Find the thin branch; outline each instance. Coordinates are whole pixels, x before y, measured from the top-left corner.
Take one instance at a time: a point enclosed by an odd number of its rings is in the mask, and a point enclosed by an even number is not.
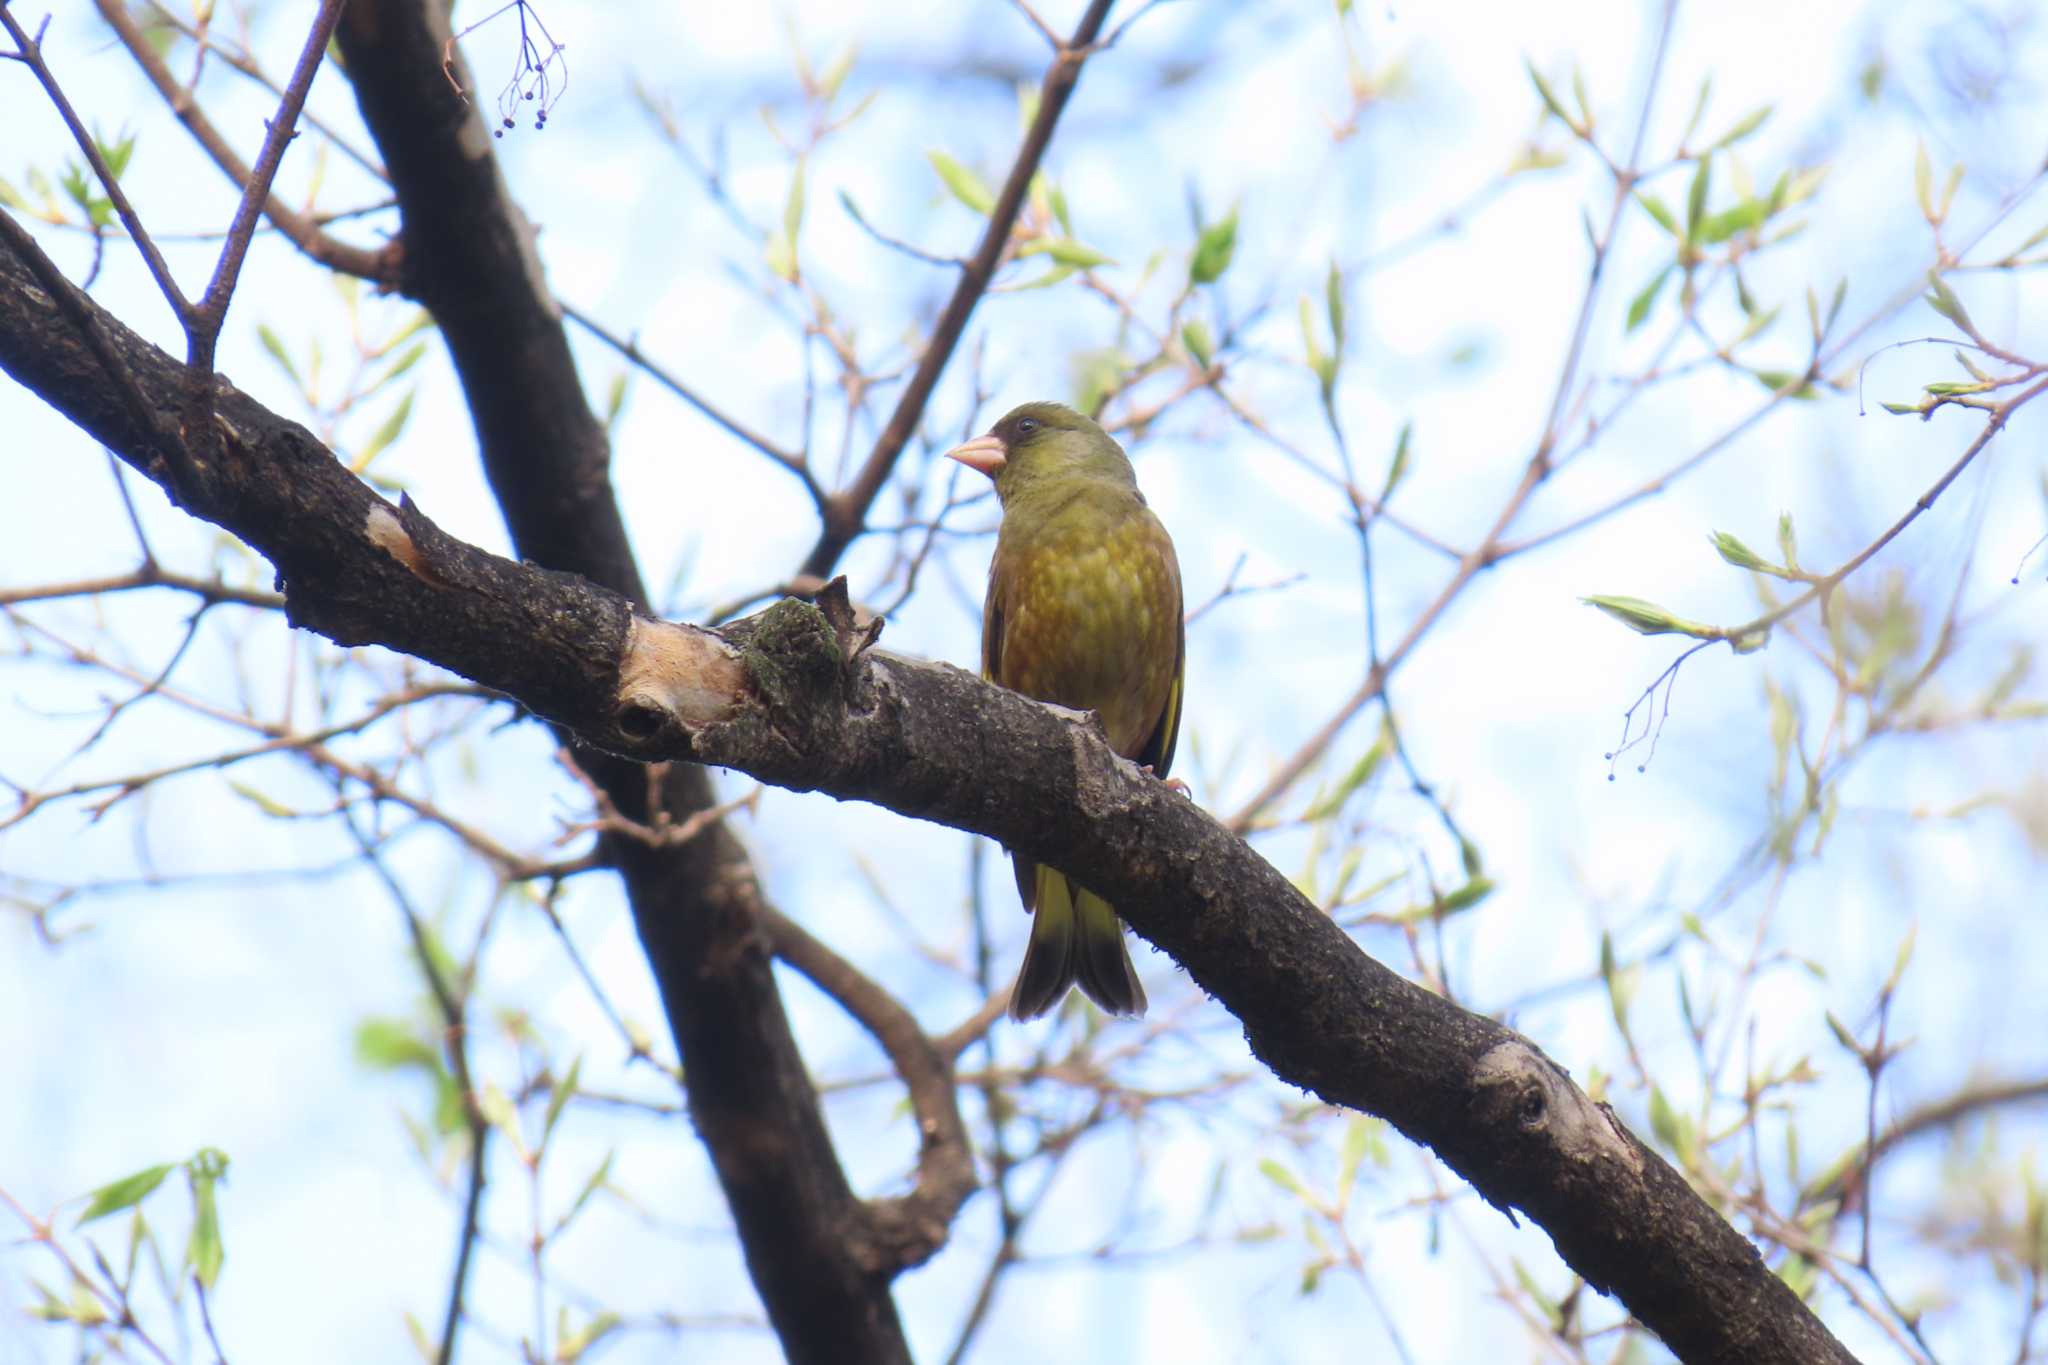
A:
[[[1038,112],[1026,134],[996,202],[978,248],[962,274],[904,392],[852,484],[832,495],[823,506],[823,529],[799,572],[821,578],[827,576],[851,541],[863,531],[866,514],[916,430],[934,388],[1009,247],[1011,232],[1027,198],[1028,190],[1113,0],[1092,0],[1069,41],[1061,45],[1041,84]]]
[[[436,1358],[437,1365],[453,1365],[469,1268],[480,1233],[482,1201],[486,1186],[489,1125],[482,1116],[469,1066],[465,996],[443,975],[424,920],[384,858],[380,844],[349,815],[344,821],[363,858],[402,915],[419,966],[443,1019],[445,1048],[451,1073],[460,1094],[465,1125],[470,1141],[470,1158],[464,1210],[443,1329]]]
[[[203,297],[187,321],[188,365],[203,372],[211,372],[217,343],[261,208],[270,199],[270,190],[288,145],[295,137],[298,117],[321,63],[346,0],[324,0],[274,115],[254,166],[243,185],[243,193],[213,276]]]
[[[94,0],[99,13],[189,133],[235,186],[242,189],[251,183],[252,172],[165,63],[121,0]],[[262,214],[311,259],[343,273],[384,283],[395,281],[398,258],[392,247],[373,251],[340,241],[322,230],[315,220],[287,205],[272,193],[262,200]]]
[[[2044,378],[1990,410],[1985,426],[1958,457],[1918,499],[1877,538],[1835,570],[1812,581],[1805,590],[1787,602],[1744,625],[1727,629],[1724,637],[1739,640],[1769,629],[1816,599],[1825,599],[1846,579],[1884,549],[1937,501],[2005,426],[2011,414],[2048,390],[2048,378]]]
[[[17,52],[5,55],[26,65],[36,77],[72,135],[145,262],[150,273],[181,327],[190,324],[193,306],[182,291],[104,157],[95,138],[88,132],[42,56],[40,34],[32,38],[19,24],[8,5],[0,3],[0,25],[16,43]]]
[[[286,600],[279,594],[237,587],[212,579],[203,579],[163,569],[151,563],[125,574],[0,590],[0,607],[83,596],[96,597],[124,591],[163,587],[192,593],[208,605],[228,603],[269,610],[284,610]]]
[[[273,96],[281,98],[286,91],[246,52],[224,46],[203,29],[194,26],[159,0],[148,0],[150,9],[157,21],[171,28],[195,45],[203,55],[210,54],[241,75],[261,86]],[[301,114],[303,122],[322,134],[327,142],[377,180],[388,183],[388,174],[374,157],[354,147],[333,128],[309,110]]]
[[[559,304],[565,316],[611,348],[722,429],[790,471],[801,480],[814,503],[823,509],[827,496],[814,477],[803,454],[783,447],[722,411],[650,358],[639,347],[636,339],[620,337],[595,319],[573,305],[564,302]]]
[[[1338,733],[1385,688],[1386,681],[1476,575],[1498,560],[1502,537],[1553,469],[1552,458],[1577,377],[1605,275],[1605,266],[1632,194],[1641,152],[1676,17],[1677,0],[1666,1],[1640,105],[1628,168],[1617,172],[1605,231],[1594,241],[1587,282],[1545,426],[1519,480],[1481,544],[1463,556],[1430,603],[1424,607],[1383,661],[1373,663],[1359,689],[1283,763],[1228,822],[1233,832],[1244,832],[1321,757]]]
[[[794,921],[765,905],[760,916],[778,955],[842,1007],[878,1041],[906,1087],[920,1136],[917,1185],[910,1195],[867,1203],[871,1234],[882,1244],[873,1249],[894,1270],[921,1263],[942,1245],[954,1214],[976,1185],[970,1144],[960,1112],[950,1056],[925,1034],[914,1016],[882,987]]]

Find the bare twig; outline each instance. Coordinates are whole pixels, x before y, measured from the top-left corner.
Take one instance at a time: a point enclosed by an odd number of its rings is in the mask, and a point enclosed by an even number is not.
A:
[[[824,503],[822,531],[799,572],[823,578],[827,576],[845,549],[863,529],[866,514],[915,431],[931,395],[974,310],[1008,249],[1011,231],[1026,200],[1030,185],[1113,0],[1092,0],[1072,36],[1059,49],[1041,84],[1038,108],[992,210],[983,237],[939,319],[906,388],[854,481]]]
[[[442,1018],[444,1043],[451,1074],[457,1086],[470,1145],[467,1185],[455,1265],[450,1278],[450,1292],[436,1358],[438,1365],[452,1365],[455,1357],[468,1273],[481,1228],[481,1213],[486,1181],[490,1125],[482,1116],[469,1064],[465,993],[442,972],[424,920],[384,859],[381,845],[349,815],[345,823],[363,858],[402,915],[419,966]]]
[[[959,1107],[950,1057],[926,1035],[912,1014],[883,988],[793,920],[765,906],[761,917],[779,956],[841,1006],[877,1040],[906,1087],[920,1137],[917,1186],[912,1193],[897,1199],[870,1202],[866,1207],[883,1252],[901,1265],[920,1263],[942,1244],[953,1214],[975,1187],[972,1152]]]
[[[1242,834],[1315,763],[1349,722],[1382,692],[1388,679],[1476,575],[1496,562],[1502,537],[1553,469],[1552,457],[1560,437],[1560,426],[1576,387],[1593,314],[1602,291],[1606,262],[1631,196],[1676,14],[1677,0],[1666,0],[1639,108],[1628,168],[1618,173],[1604,231],[1594,240],[1586,287],[1544,427],[1525,466],[1521,480],[1505,502],[1481,544],[1463,556],[1432,600],[1422,609],[1384,659],[1373,664],[1356,692],[1283,763],[1229,821],[1230,828]]]
[[[248,187],[253,173],[183,85],[170,70],[121,0],[94,0],[98,10],[122,44],[188,131],[235,186]],[[390,248],[373,251],[345,243],[323,231],[315,220],[292,208],[270,193],[261,200],[263,216],[310,258],[337,271],[384,283],[395,281],[398,257]]]
[[[822,508],[827,496],[815,479],[803,454],[786,448],[750,428],[721,410],[654,361],[641,350],[636,339],[619,336],[574,305],[561,303],[563,314],[593,336],[603,342],[715,424],[797,476],[814,502]]]
[[[41,48],[40,33],[32,38],[20,25],[8,5],[0,4],[0,25],[15,42],[17,51],[5,55],[29,67],[66,125],[142,257],[150,273],[181,326],[189,326],[193,307],[178,285],[159,249],[144,229],[139,216],[102,153],[97,140],[89,133],[44,59]]]
[[[204,372],[212,370],[215,350],[259,214],[266,202],[287,146],[296,135],[297,120],[346,0],[323,0],[301,54],[281,97],[255,164],[243,184],[243,194],[214,273],[206,291],[186,322],[189,365]]]

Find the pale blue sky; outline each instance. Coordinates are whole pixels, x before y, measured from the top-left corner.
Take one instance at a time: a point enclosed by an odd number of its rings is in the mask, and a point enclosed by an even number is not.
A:
[[[1759,657],[1710,651],[1681,678],[1654,765],[1606,772],[1623,709],[1676,653],[1578,604],[1587,593],[1625,593],[1721,622],[1754,614],[1747,578],[1713,556],[1706,536],[1727,529],[1762,549],[1792,509],[1809,563],[1831,565],[1865,543],[1961,450],[1974,428],[1959,413],[1923,425],[1876,412],[1952,374],[1939,347],[1875,354],[1944,329],[1917,304],[1876,329],[1853,356],[1874,355],[1859,418],[1854,398],[1785,405],[1673,492],[1512,564],[1463,595],[1393,688],[1416,761],[1453,804],[1501,890],[1447,936],[1455,988],[1475,1007],[1501,1008],[1594,969],[1603,925],[1627,955],[1659,941],[1644,912],[1695,906],[1759,826],[1769,764],[1762,682],[1766,669],[1825,700],[1818,671],[1784,640]],[[401,1359],[404,1311],[437,1323],[455,1214],[408,1153],[406,1083],[363,1073],[349,1040],[363,1016],[415,1010],[418,991],[398,916],[361,875],[89,901],[65,923],[91,927],[48,951],[17,917],[0,918],[0,1186],[40,1208],[204,1144],[229,1152],[227,1274],[215,1309],[232,1360]],[[785,14],[819,61],[859,38],[849,97],[876,95],[870,113],[809,165],[805,271],[867,338],[893,338],[931,313],[944,273],[880,249],[848,219],[841,191],[884,229],[938,252],[971,247],[976,222],[942,193],[924,158],[933,147],[998,176],[1015,137],[1014,100],[1005,87],[946,80],[973,60],[1037,71],[1043,45],[1010,6],[576,6],[542,12],[569,52],[572,81],[541,133],[522,128],[495,144],[560,295],[622,330],[739,416],[782,439],[795,433],[803,391],[792,331],[762,300],[757,249],[659,147],[629,94],[634,81],[668,99],[701,148],[713,120],[730,125],[734,197],[762,223],[780,213],[789,173],[753,110],[770,90],[787,90]],[[1536,128],[1525,58],[1563,81],[1582,66],[1605,144],[1633,127],[1654,7],[1615,3],[1361,6],[1359,57],[1406,63],[1410,84],[1334,150],[1344,70],[1325,6],[1165,5],[1090,66],[1047,163],[1074,207],[1077,234],[1122,264],[1106,278],[1129,288],[1155,251],[1170,275],[1190,242],[1185,196],[1241,207],[1243,229],[1223,296],[1237,315],[1268,299],[1243,387],[1295,440],[1329,459],[1293,302],[1485,186]],[[1917,1042],[1898,1065],[1886,1111],[1946,1094],[1971,1071],[2037,1076],[2047,1009],[2038,854],[1997,814],[1916,825],[1902,815],[2023,782],[2045,757],[2039,730],[1899,743],[1862,768],[1820,865],[1784,888],[1770,928],[1774,948],[1828,969],[1824,980],[1793,965],[1765,972],[1745,1008],[1761,1055],[1812,1053],[1829,1078],[1801,1117],[1809,1169],[1862,1134],[1862,1085],[1829,1042],[1824,1012],[1856,1022],[1916,924],[1917,950],[1894,1028]],[[1915,145],[1968,162],[1954,217],[1960,232],[1991,216],[2045,151],[2015,93],[2002,118],[1941,114],[1939,74],[2002,58],[2038,108],[2045,54],[2038,37],[1988,47],[1942,3],[1682,6],[1648,140],[1656,162],[1687,118],[1704,75],[1713,131],[1769,101],[1776,112],[1742,153],[1758,179],[1825,160],[1832,168],[1800,242],[1756,262],[1747,283],[1785,311],[1764,355],[1802,364],[1805,288],[1850,281],[1844,319],[1860,324],[1932,259],[1911,187]],[[1484,531],[1523,465],[1584,287],[1582,206],[1605,206],[1607,182],[1585,162],[1522,179],[1462,229],[1386,270],[1353,280],[1351,361],[1338,400],[1369,483],[1414,422],[1416,468],[1402,512],[1460,546]],[[1230,811],[1356,686],[1362,668],[1356,547],[1335,499],[1220,418],[1191,402],[1133,449],[1141,482],[1176,536],[1191,602],[1207,599],[1243,555],[1249,582],[1306,574],[1300,585],[1223,605],[1191,637],[1184,773],[1207,805]],[[1392,1359],[1354,1281],[1300,1297],[1301,1242],[1140,1257],[1106,1270],[1084,1258],[1014,1272],[971,1359],[982,1361]],[[966,837],[865,808],[771,791],[743,828],[774,898],[946,1029],[974,1008],[971,984],[908,952],[864,868],[927,943],[957,953],[966,942]],[[781,472],[651,386],[636,382],[616,436],[614,474],[645,572],[684,616],[784,575],[814,533],[806,498]],[[709,1314],[754,1310],[705,1161],[677,1122],[577,1112],[543,1176],[557,1208],[608,1149],[642,1219],[605,1205],[557,1249],[561,1276],[620,1308]],[[1233,1156],[1224,1225],[1275,1216],[1252,1162],[1264,1154],[1315,1169],[1287,1139],[1252,1137],[1297,1097],[1260,1086],[1201,1120],[1169,1110],[1142,1138],[1143,1173],[1125,1136],[1092,1144],[1062,1173],[1053,1218],[1032,1227],[1034,1253],[1079,1252],[1124,1227],[1134,1247],[1169,1248],[1200,1225],[1220,1154]],[[302,866],[343,856],[339,832],[280,822],[203,776],[90,824],[74,806],[0,833],[0,873],[43,878]],[[49,410],[0,386],[0,585],[121,571],[133,560],[103,457]],[[1873,569],[1940,598],[1974,546],[1965,600],[1989,617],[1986,639],[2041,639],[2048,603],[2036,571],[2021,590],[2005,582],[2044,526],[2034,411]],[[1468,1195],[1435,1248],[1418,1218],[1369,1227],[1373,1269],[1412,1357],[1433,1362],[1531,1358],[1514,1316],[1493,1301],[1466,1231],[1556,1291],[1566,1276],[1539,1230],[1514,1230]],[[51,57],[90,118],[143,130],[131,179],[144,218],[173,234],[224,222],[230,199],[124,59],[74,14],[53,24]],[[1640,402],[1519,524],[1544,530],[1677,462],[1754,410],[1765,392],[1743,378],[1698,377]],[[1013,401],[1068,392],[1069,355],[1108,339],[1107,308],[1073,286],[986,300],[969,344],[986,343],[982,424]],[[450,532],[503,549],[503,526],[482,487],[457,389],[437,345],[418,370],[415,416],[381,465]],[[489,718],[435,769],[466,816],[512,844],[540,844],[580,805],[533,726],[491,732]],[[259,322],[346,365],[348,322],[332,291],[277,240],[253,251],[221,366],[236,382],[289,414],[292,387],[254,339]],[[661,1096],[644,1074],[624,1075],[617,1042],[548,935],[529,913],[494,942],[488,998],[529,1008],[589,1083]],[[0,662],[0,775],[36,782],[95,722],[105,683],[45,663]],[[974,655],[985,540],[966,539],[891,621],[886,647],[968,664]],[[1634,334],[1623,334],[1628,297],[1670,256],[1668,238],[1634,212],[1594,319],[1586,366],[1595,375],[1636,370],[1673,327],[1672,294]],[[948,1346],[992,1240],[993,1207],[979,1198],[899,1299],[921,1360]],[[1246,1065],[1237,1025],[1140,944],[1135,951],[1159,1018],[1185,1018],[1188,1040],[1156,1043],[1146,1073],[1162,1084]],[[564,913],[620,1006],[660,1035],[659,1008],[617,895],[607,883],[577,884]],[[1624,1071],[1604,995],[1596,989],[1528,1007],[1512,1019],[1582,1079]],[[831,1114],[856,1181],[893,1188],[911,1153],[894,1092],[851,1092]],[[242,631],[240,663],[267,706],[281,705],[291,640],[223,616],[179,674],[193,692],[237,694],[221,645]],[[134,715],[60,780],[172,761],[221,742],[219,728],[155,712]],[[1998,1297],[1941,1266],[1901,1264],[1907,1288],[1965,1295],[1939,1338],[1962,1361],[2011,1352]],[[0,176],[60,155],[60,130],[15,67],[0,69]],[[515,1258],[487,1252],[473,1300],[490,1328],[466,1359],[509,1359],[532,1302]],[[27,1278],[52,1266],[25,1248],[0,1258],[0,1364],[64,1359],[64,1338],[22,1323]],[[818,1074],[872,1073],[875,1051],[807,986],[792,979],[791,1005]],[[1697,1085],[1668,972],[1650,974],[1641,993],[1642,1044],[1675,1095]],[[489,885],[429,838],[408,843],[415,895],[472,927]],[[2039,348],[2038,283],[1974,276],[1959,287],[1990,334]],[[1382,637],[1399,636],[1446,566],[1381,535]],[[633,1336],[605,1357],[773,1360],[759,1333]],[[111,247],[99,297],[167,344],[176,333],[137,265]],[[161,599],[110,604],[140,668],[176,644],[181,606]],[[1397,790],[1369,813],[1374,835],[1447,860],[1425,810]],[[204,565],[217,536],[140,494],[158,552]],[[275,800],[317,804],[320,787],[286,762],[250,766],[240,776]],[[527,1217],[525,1189],[508,1163],[495,1173],[493,1227],[516,1237]],[[1888,1169],[1901,1204],[1944,1177],[1931,1145]],[[242,87],[203,88],[246,145],[264,110]],[[957,363],[927,424],[936,439],[973,416]],[[1868,1323],[1829,1309],[1846,1340],[1872,1360],[1901,1359]],[[1866,108],[1854,80],[1873,51],[1891,62],[1886,102]],[[1755,930],[1755,892],[1719,919],[1732,952]],[[1210,64],[1160,91],[1158,65],[1192,45]],[[488,90],[507,30],[487,29],[470,46]],[[1395,1139],[1388,1188],[1414,1188],[1422,1157]],[[1997,671],[1990,646],[1958,662],[1957,695]],[[278,68],[298,36],[266,16],[257,41]],[[2048,219],[2048,198],[2027,203],[1999,239],[2014,243]],[[1371,741],[1376,721],[1356,721],[1332,750],[1345,768]],[[882,546],[848,557],[855,593],[876,586]],[[314,106],[353,129],[342,84],[330,74]],[[618,364],[576,338],[593,393]],[[287,162],[284,185],[301,195],[314,169],[309,144]],[[1368,951],[1406,967],[1407,950],[1387,931],[1362,936]],[[173,250],[181,279],[203,280],[208,248]],[[323,204],[350,202],[348,167],[334,160]],[[81,605],[29,613],[83,636]],[[1004,1029],[999,1052],[1013,1062],[1043,1040]],[[1267,841],[1292,872],[1309,855],[1299,838]],[[342,429],[358,443],[382,418],[378,405]],[[401,307],[365,300],[362,316],[388,328]],[[69,269],[84,259],[76,237],[50,236]],[[1025,922],[998,909],[1011,961]],[[1681,203],[1687,169],[1650,187]]]

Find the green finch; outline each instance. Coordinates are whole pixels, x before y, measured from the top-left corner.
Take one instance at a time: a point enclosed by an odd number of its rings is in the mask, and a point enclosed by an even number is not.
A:
[[[1180,574],[1172,541],[1141,495],[1125,452],[1096,422],[1060,404],[1031,402],[1010,412],[987,433],[949,452],[950,457],[993,478],[1003,513],[986,596],[982,644],[982,676],[1029,697],[1096,714],[1112,748],[1164,778],[1174,753],[1183,693],[1184,635]],[[1025,908],[1036,916],[1008,1010],[1019,1021],[1044,1015],[1075,985],[1110,1015],[1142,1015],[1147,1004],[1113,907],[1059,871],[1012,853],[1017,884]]]

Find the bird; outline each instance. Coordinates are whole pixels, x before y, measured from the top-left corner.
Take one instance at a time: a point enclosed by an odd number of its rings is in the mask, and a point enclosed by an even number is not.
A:
[[[1139,490],[1131,463],[1118,443],[1093,419],[1056,402],[1031,402],[1009,411],[990,431],[947,452],[950,458],[991,478],[1002,510],[984,609],[980,670],[985,679],[1037,700],[1095,714],[1112,749],[1164,780],[1174,755],[1184,692],[1185,639],[1180,571],[1173,542]],[[1127,948],[1122,921],[1109,903],[1062,872],[1012,851],[1017,888],[1034,921],[1008,1010],[1021,1022],[1049,1013],[1076,986],[1108,1015],[1142,1016],[1148,1003]]]

